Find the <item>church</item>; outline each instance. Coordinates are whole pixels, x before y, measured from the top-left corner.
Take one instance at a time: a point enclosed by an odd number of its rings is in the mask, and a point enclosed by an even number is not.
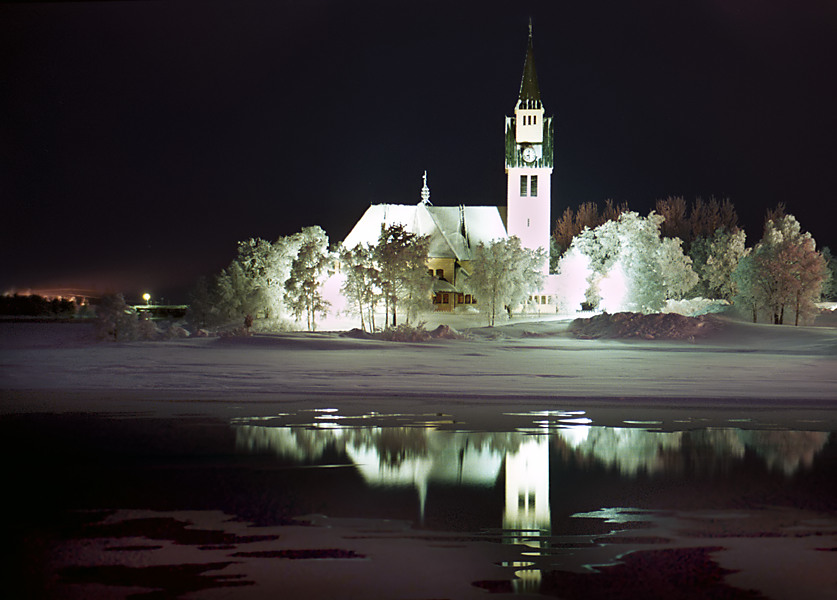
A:
[[[551,176],[553,168],[553,118],[545,116],[535,69],[531,21],[519,95],[513,115],[505,118],[505,169],[507,176],[507,203],[506,207],[488,206],[433,206],[425,172],[419,204],[372,204],[343,241],[343,247],[353,248],[359,244],[376,245],[382,227],[401,224],[410,232],[430,239],[428,269],[434,277],[434,305],[437,310],[451,311],[458,307],[476,304],[478,300],[467,293],[467,280],[472,251],[481,243],[517,236],[525,248],[549,250],[551,225]],[[532,297],[533,309],[542,310],[551,303],[548,294]],[[543,266],[544,275],[548,275],[548,259]]]

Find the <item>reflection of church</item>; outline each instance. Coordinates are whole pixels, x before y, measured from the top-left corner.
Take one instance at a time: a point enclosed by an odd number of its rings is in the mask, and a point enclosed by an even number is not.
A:
[[[518,530],[548,530],[550,526],[549,497],[549,436],[518,433],[498,433],[482,434],[478,437],[471,433],[419,428],[304,428],[240,426],[236,428],[237,444],[241,450],[254,451],[270,450],[278,455],[305,462],[321,458],[329,447],[336,447],[350,459],[368,485],[387,487],[414,487],[418,495],[420,511],[419,519],[424,520],[428,486],[432,484],[493,488],[504,471],[506,504],[502,527]]]
[[[747,451],[760,456],[768,469],[782,470],[787,476],[811,465],[815,456],[828,444],[829,432],[755,431],[721,428],[688,432],[666,432],[635,428],[605,427],[571,423],[570,419],[557,428],[542,432],[477,433],[418,427],[271,427],[244,425],[235,427],[237,448],[246,452],[271,452],[302,465],[310,465],[330,455],[348,458],[365,484],[371,488],[403,488],[416,490],[419,508],[418,521],[424,523],[429,487],[436,486],[492,490],[501,486],[504,491],[502,526],[505,542],[529,547],[528,552],[539,553],[549,546],[552,525],[550,497],[550,449],[554,446],[561,453],[574,455],[573,462],[617,470],[622,477],[637,477],[641,472],[649,475],[676,472],[688,463],[693,470],[698,463],[711,470],[714,464],[742,461]],[[519,593],[539,589],[541,573],[537,568],[516,571],[515,588]]]
[[[434,304],[438,310],[450,311],[458,306],[476,304],[477,299],[468,294],[467,281],[472,253],[479,244],[516,235],[524,247],[531,249],[541,248],[549,253],[551,224],[551,175],[553,167],[553,117],[547,117],[541,100],[534,62],[531,23],[518,100],[512,116],[505,117],[505,168],[507,176],[507,207],[485,206],[435,206],[431,203],[426,173],[420,201],[417,205],[375,204],[370,206],[342,243],[347,248],[353,248],[359,244],[376,245],[382,227],[401,224],[412,233],[430,238],[428,269],[434,277]],[[547,295],[535,296],[535,306],[542,308],[550,301]],[[544,275],[548,273],[548,260],[543,266]]]

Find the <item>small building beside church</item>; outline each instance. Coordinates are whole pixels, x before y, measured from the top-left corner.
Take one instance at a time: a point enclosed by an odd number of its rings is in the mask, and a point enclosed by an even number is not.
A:
[[[481,243],[517,236],[524,248],[549,250],[551,231],[551,176],[553,168],[553,118],[545,116],[534,63],[531,22],[518,99],[512,116],[507,116],[505,123],[505,169],[507,176],[507,206],[434,206],[430,201],[430,193],[425,172],[420,202],[414,205],[390,204],[372,204],[343,241],[343,247],[353,248],[359,244],[376,245],[382,228],[401,223],[410,233],[431,238],[427,268],[435,278],[433,290],[435,309],[450,311],[459,306],[476,304],[478,299],[471,296],[466,285],[472,251]],[[534,298],[534,304],[540,311],[549,304],[549,294],[543,293]],[[548,258],[543,265],[543,275],[548,275]]]

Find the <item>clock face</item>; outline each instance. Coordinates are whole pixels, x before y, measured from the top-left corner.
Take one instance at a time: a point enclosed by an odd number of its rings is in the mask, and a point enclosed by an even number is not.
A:
[[[524,147],[522,155],[524,160],[529,163],[533,162],[536,158],[536,154],[535,149],[529,146],[525,148]]]

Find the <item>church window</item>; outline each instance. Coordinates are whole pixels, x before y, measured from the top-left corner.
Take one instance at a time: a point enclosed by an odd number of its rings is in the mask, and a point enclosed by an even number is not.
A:
[[[531,175],[530,191],[530,195],[534,197],[538,195],[538,175]]]
[[[470,294],[466,294],[464,298],[464,303],[467,304],[471,304],[472,302],[472,298]]]
[[[528,176],[524,175],[520,175],[520,197],[524,197],[528,195]]]
[[[464,299],[464,295],[463,293],[459,293],[457,294],[456,303],[459,304],[463,304],[465,303]]]
[[[533,123],[531,124],[537,124],[537,117],[535,114],[532,119],[533,119]]]

